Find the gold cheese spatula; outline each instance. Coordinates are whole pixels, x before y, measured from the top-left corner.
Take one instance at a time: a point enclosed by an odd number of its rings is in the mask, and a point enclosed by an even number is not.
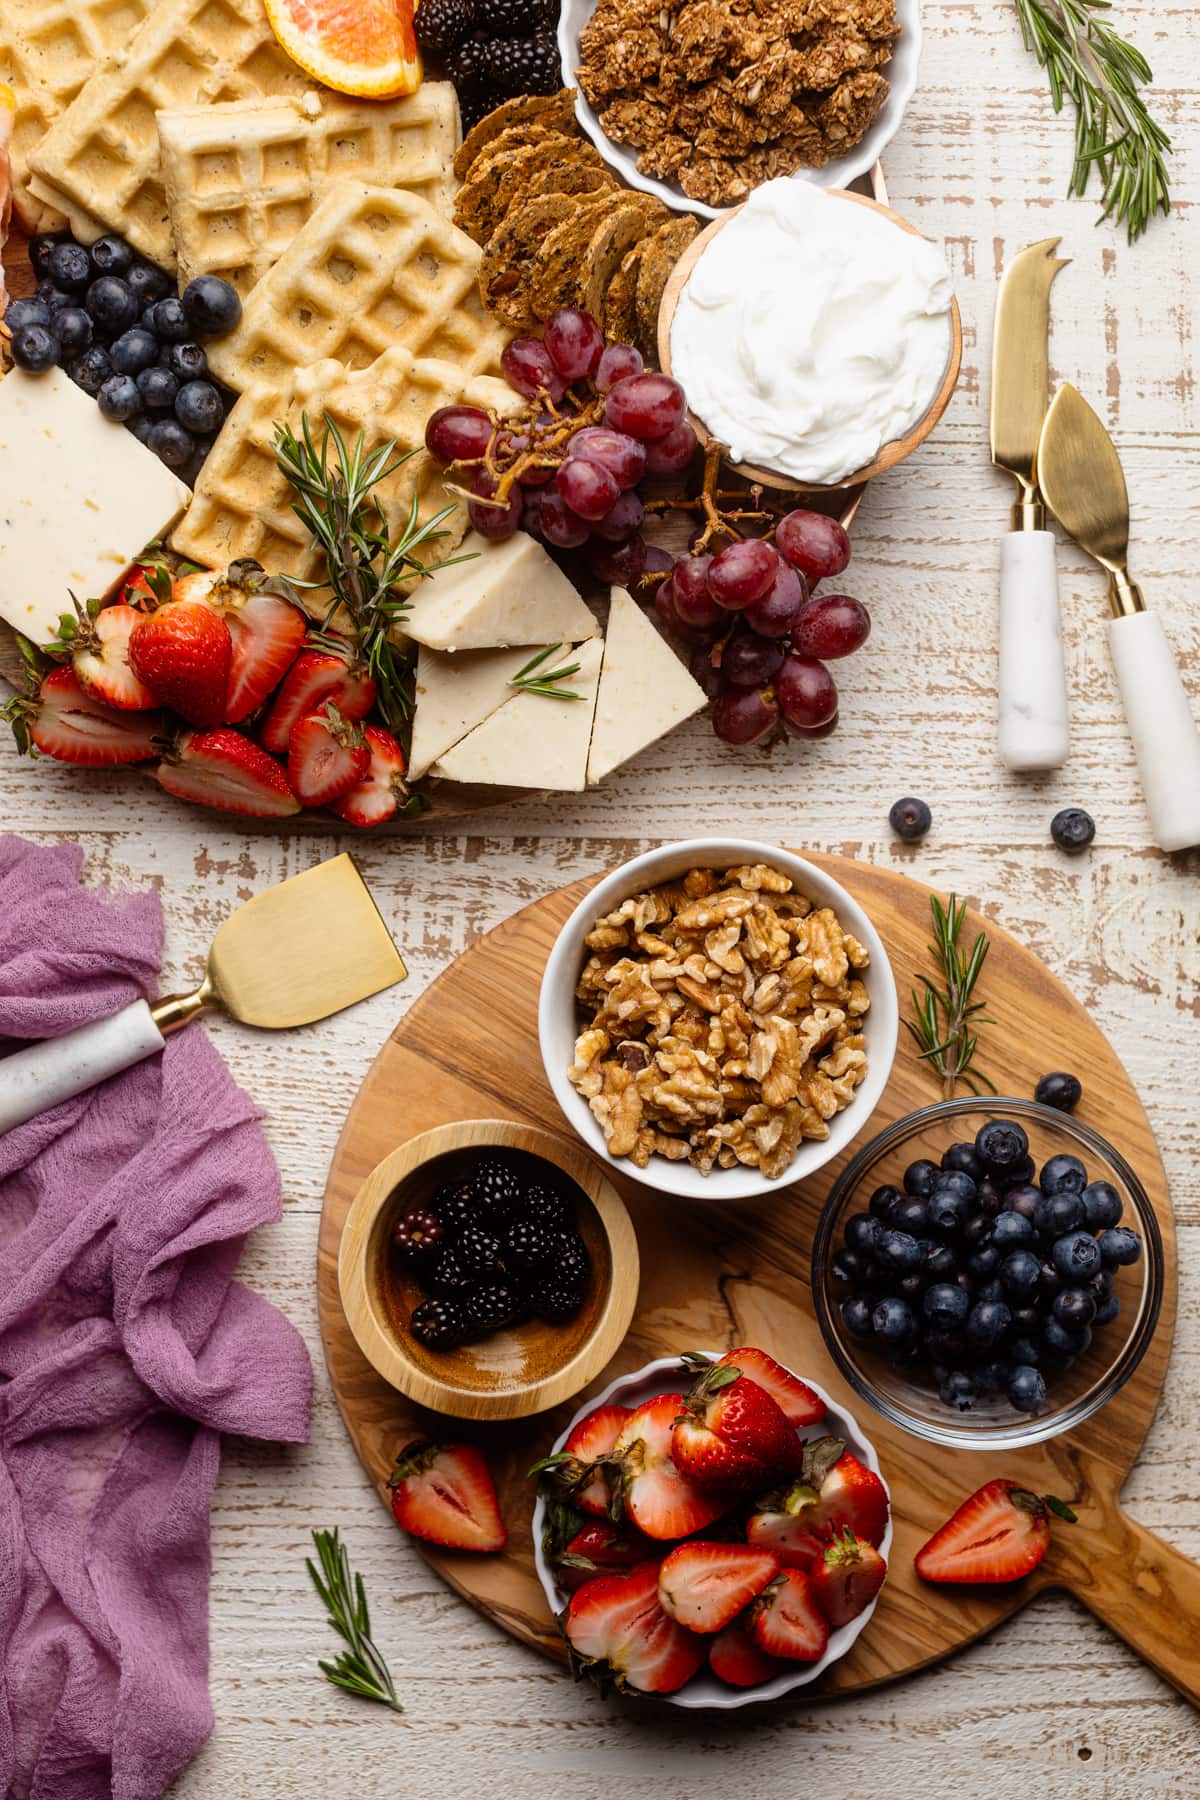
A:
[[[163,1049],[166,1035],[185,1026],[206,1008],[219,1007],[240,1022],[266,1029],[286,1029],[320,1020],[399,982],[407,969],[351,856],[344,853],[260,893],[239,907],[220,927],[210,949],[204,979],[194,991],[151,1003],[139,1000],[114,1015],[0,1058],[0,1134]]]

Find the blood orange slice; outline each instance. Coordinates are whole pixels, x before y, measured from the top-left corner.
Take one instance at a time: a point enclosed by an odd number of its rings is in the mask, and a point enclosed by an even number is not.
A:
[[[301,69],[335,91],[366,98],[390,98],[413,92],[421,82],[422,68],[413,24],[414,0],[265,0],[267,18],[283,49]]]

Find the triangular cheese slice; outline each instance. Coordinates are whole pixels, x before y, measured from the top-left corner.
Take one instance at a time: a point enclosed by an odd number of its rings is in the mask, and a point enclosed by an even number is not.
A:
[[[413,589],[410,609],[402,623],[408,637],[435,650],[450,651],[526,644],[575,643],[600,635],[596,620],[573,586],[539,543],[520,530],[510,538],[494,543],[471,531],[455,555],[472,557],[435,573]]]
[[[415,708],[408,773],[414,780],[424,775],[435,761],[514,696],[511,679],[537,652],[541,646],[525,646],[514,649],[474,650],[451,654],[420,646],[415,682]]]
[[[569,658],[581,666],[563,685],[582,698],[568,701],[520,692],[443,756],[433,767],[432,774],[460,782],[578,791],[585,787],[588,755],[603,646],[594,640],[582,644]]]
[[[587,775],[588,783],[594,783],[705,706],[707,696],[627,591],[613,588]]]

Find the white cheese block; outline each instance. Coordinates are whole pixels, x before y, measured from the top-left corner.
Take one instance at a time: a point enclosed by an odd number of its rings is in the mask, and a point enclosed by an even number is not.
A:
[[[472,650],[453,654],[432,650],[423,645],[419,651],[415,688],[415,708],[408,773],[413,780],[422,777],[437,759],[515,696],[510,679],[536,654],[541,646],[525,646],[514,649]],[[561,664],[564,653],[559,653],[554,661]]]
[[[14,370],[0,382],[0,617],[39,645],[54,637],[62,614],[72,612],[72,592],[81,603],[104,596],[150,541],[164,535],[190,499],[189,489],[122,426],[103,419],[95,402],[57,368],[35,376]]]
[[[595,619],[574,588],[540,544],[520,530],[508,539],[494,543],[471,531],[455,554],[473,558],[438,572],[415,586],[403,628],[410,638],[435,650],[452,651],[514,645],[579,642],[600,633]]]
[[[582,697],[577,700],[563,700],[520,692],[439,759],[431,773],[463,783],[496,784],[577,791],[585,787],[588,755],[603,646],[594,640],[583,643],[570,655],[581,667],[562,685]]]
[[[706,694],[625,589],[613,588],[587,775],[592,784],[706,706]]]

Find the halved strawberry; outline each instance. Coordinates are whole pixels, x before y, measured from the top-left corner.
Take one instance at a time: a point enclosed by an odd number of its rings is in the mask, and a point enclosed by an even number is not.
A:
[[[737,1366],[742,1374],[767,1391],[792,1426],[796,1428],[814,1425],[825,1417],[825,1405],[809,1386],[759,1348],[741,1347],[729,1351],[719,1359],[718,1366]]]
[[[332,702],[327,702],[322,712],[304,717],[293,728],[288,751],[288,777],[294,791],[303,804],[314,807],[326,804],[346,794],[362,780],[371,759],[363,726],[344,719]]]
[[[288,817],[300,811],[300,803],[290,788],[284,770],[254,742],[230,727],[207,732],[184,732],[153,774],[163,788],[175,796],[226,811],[254,817]]]
[[[357,827],[368,828],[393,818],[409,797],[409,790],[404,780],[406,759],[400,744],[391,733],[378,726],[369,725],[364,728],[369,757],[368,767],[362,779],[332,804],[332,810],[345,821]]]
[[[368,716],[376,696],[376,683],[364,664],[356,658],[354,647],[346,640],[344,649],[303,649],[286,674],[258,735],[264,747],[275,754],[286,754],[292,730],[301,718],[319,711],[326,701],[333,701],[344,719],[360,720]]]
[[[226,622],[202,600],[175,601],[139,616],[129,638],[129,661],[135,675],[149,687],[157,699],[194,726],[206,728],[223,724],[233,643]]]
[[[861,1541],[849,1530],[837,1534],[809,1573],[812,1591],[823,1614],[832,1629],[841,1627],[860,1615],[879,1593],[887,1574],[887,1564],[874,1546]]]
[[[568,1592],[574,1591],[598,1574],[615,1570],[627,1570],[661,1554],[661,1548],[625,1520],[619,1525],[608,1518],[588,1520],[571,1538],[561,1555],[554,1559],[555,1576],[561,1588]]]
[[[618,1405],[608,1405],[592,1411],[571,1430],[561,1452],[533,1464],[528,1474],[546,1474],[551,1486],[569,1493],[571,1504],[586,1513],[605,1519],[610,1517],[612,1501],[611,1488],[604,1469],[591,1467],[613,1451],[619,1432],[632,1414],[631,1409]]]
[[[574,1657],[582,1666],[611,1677],[620,1688],[629,1687],[644,1693],[676,1693],[698,1672],[706,1657],[703,1641],[677,1624],[663,1611],[658,1598],[658,1566],[652,1561],[624,1574],[601,1576],[587,1583],[571,1599],[563,1626]]]
[[[204,600],[225,623],[231,635],[232,650],[224,717],[226,723],[239,723],[257,710],[283,679],[301,650],[309,624],[304,614],[280,595],[264,590],[265,574],[259,564],[246,559],[233,563],[225,573],[202,571],[180,578],[174,586],[176,599]]]
[[[83,619],[71,640],[72,666],[85,692],[105,704],[121,711],[137,711],[153,708],[157,702],[154,693],[132,670],[129,660],[130,636],[143,615],[128,604],[118,603],[102,607],[92,616]]]
[[[688,1395],[675,1434],[673,1454],[678,1467],[697,1482],[752,1487],[771,1476],[794,1471],[800,1465],[800,1445],[795,1432],[767,1391],[741,1373],[738,1366],[702,1363],[702,1369]]]
[[[809,1578],[798,1570],[784,1568],[751,1605],[749,1615],[751,1635],[758,1647],[769,1655],[793,1661],[814,1662],[819,1660],[828,1646],[828,1626],[815,1601]]]
[[[19,748],[27,752],[31,747],[55,760],[87,766],[118,766],[145,760],[157,753],[155,740],[165,727],[161,712],[126,711],[113,709],[86,693],[72,667],[63,664],[45,675],[34,697],[11,701],[5,711],[10,719]]]
[[[824,1437],[805,1444],[799,1480],[762,1498],[747,1523],[747,1541],[775,1552],[783,1566],[809,1570],[822,1555],[837,1528],[850,1529],[859,1539],[877,1547],[886,1531],[889,1510],[886,1490],[879,1478],[848,1451],[840,1440]]]
[[[697,1541],[680,1545],[667,1556],[659,1570],[659,1602],[676,1621],[693,1632],[712,1635],[730,1623],[780,1570],[776,1556],[745,1544]]]
[[[399,1453],[388,1481],[393,1514],[398,1523],[412,1535],[445,1547],[480,1552],[494,1552],[503,1548],[508,1538],[500,1514],[496,1489],[484,1457],[477,1448],[468,1444],[413,1440]]]
[[[995,1479],[976,1491],[915,1555],[915,1568],[924,1579],[941,1583],[997,1583],[1017,1580],[1031,1572],[1044,1558],[1050,1543],[1049,1513],[1073,1523],[1076,1516],[1068,1505],[1050,1496],[1039,1497],[1011,1480]]]
[[[732,1495],[698,1486],[678,1469],[673,1459],[672,1441],[675,1422],[684,1407],[683,1395],[673,1393],[656,1397],[640,1407],[625,1421],[612,1449],[619,1466],[618,1484],[613,1503],[616,1514],[623,1508],[646,1535],[658,1541],[687,1537],[731,1509]]]
[[[763,1652],[753,1638],[747,1616],[742,1614],[711,1640],[708,1651],[709,1667],[716,1676],[728,1685],[740,1688],[748,1688],[758,1686],[786,1670],[788,1664]]]

